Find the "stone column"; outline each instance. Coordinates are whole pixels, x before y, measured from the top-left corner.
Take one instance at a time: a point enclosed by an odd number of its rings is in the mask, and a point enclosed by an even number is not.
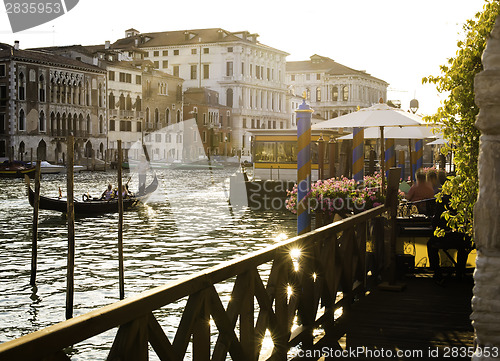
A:
[[[482,58],[484,70],[475,77],[475,90],[476,104],[481,108],[476,123],[476,127],[481,130],[480,151],[478,164],[479,174],[479,195],[474,210],[474,237],[477,249],[476,270],[474,275],[475,283],[472,305],[473,312],[471,316],[475,330],[476,341],[478,348],[471,360],[499,360],[500,344],[500,218],[499,207],[500,203],[500,17],[498,17]],[[487,355],[486,350],[491,352]]]

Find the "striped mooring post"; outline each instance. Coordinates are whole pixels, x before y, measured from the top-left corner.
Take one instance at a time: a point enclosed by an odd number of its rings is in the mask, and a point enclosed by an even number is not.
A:
[[[401,179],[404,179],[405,177],[405,152],[402,150],[400,150],[399,153],[398,167],[401,168]]]
[[[311,120],[313,111],[307,103],[306,105],[305,100],[303,102],[296,111],[297,125],[298,154],[297,159],[297,233],[298,235],[309,232],[311,229],[311,218],[308,203],[307,196],[311,188]]]
[[[423,140],[421,139],[422,140],[417,140],[415,143],[415,167],[414,174],[419,169],[423,167]]]
[[[396,166],[395,140],[392,138],[389,138],[385,139],[385,161],[386,177],[388,177],[389,171],[389,169]]]
[[[364,128],[355,127],[353,130],[353,145],[352,158],[353,170],[352,168],[353,179],[357,182],[363,181],[364,175]]]

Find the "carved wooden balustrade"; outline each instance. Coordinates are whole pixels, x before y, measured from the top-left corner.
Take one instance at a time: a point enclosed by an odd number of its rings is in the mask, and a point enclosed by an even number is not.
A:
[[[346,333],[350,308],[354,300],[364,296],[366,276],[365,257],[367,240],[384,235],[374,234],[374,220],[388,209],[383,206],[375,208],[259,251],[167,284],[0,345],[0,360],[69,360],[63,349],[119,326],[107,360],[148,360],[148,343],[161,360],[182,360],[190,357],[194,360],[224,360],[230,355],[232,360],[257,360],[262,359],[285,360],[298,350],[320,349],[325,346],[340,349],[339,339]],[[152,312],[188,296],[179,325],[161,325]],[[225,308],[215,286],[224,282],[231,282],[232,290],[230,300]],[[262,348],[265,331],[272,337],[272,347]],[[176,328],[175,338],[168,337],[163,327]],[[263,266],[267,266],[267,271],[263,272]]]

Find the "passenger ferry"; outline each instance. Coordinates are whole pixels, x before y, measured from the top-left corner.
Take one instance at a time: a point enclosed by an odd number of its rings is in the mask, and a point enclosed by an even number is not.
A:
[[[278,130],[274,129],[252,130],[252,154],[254,173],[254,178],[264,180],[272,180],[297,181],[297,157],[298,149],[296,129],[282,129]],[[325,143],[325,155],[324,159],[325,171],[328,171],[328,143],[332,135],[336,139],[341,135],[337,131],[323,130],[312,130],[311,139],[311,180],[315,182],[318,178],[318,141],[321,135]],[[339,145],[336,141],[336,160],[338,163],[339,151]]]

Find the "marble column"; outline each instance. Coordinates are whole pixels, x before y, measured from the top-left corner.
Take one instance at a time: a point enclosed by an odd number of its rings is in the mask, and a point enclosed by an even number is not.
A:
[[[473,312],[471,316],[475,330],[477,348],[472,360],[499,360],[500,346],[500,214],[498,210],[500,206],[500,17],[498,17],[488,42],[483,57],[484,70],[475,77],[475,99],[480,111],[475,125],[481,131],[478,167],[479,171],[479,195],[474,210],[474,237],[477,249],[476,269],[474,274],[475,284],[472,305]]]

